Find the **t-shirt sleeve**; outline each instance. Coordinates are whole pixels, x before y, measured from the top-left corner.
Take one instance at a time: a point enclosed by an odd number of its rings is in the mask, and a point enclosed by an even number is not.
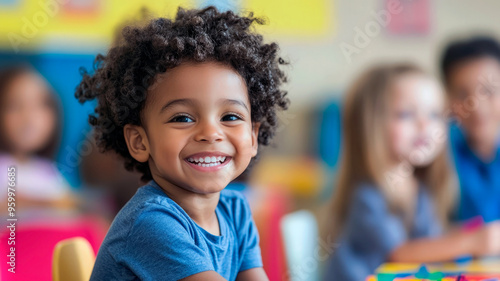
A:
[[[351,228],[349,232],[352,236],[353,245],[360,253],[380,255],[381,260],[386,260],[390,253],[407,240],[407,232],[403,224],[402,220],[390,211],[385,200],[380,192],[374,188],[370,187],[361,187],[355,194],[351,207],[348,225]]]
[[[253,268],[261,267],[263,266],[260,248],[259,243],[259,236],[257,228],[253,219],[251,211],[247,201],[242,194],[239,202],[239,206],[240,214],[238,215],[239,221],[238,225],[239,225],[238,233],[239,241],[239,252],[242,253],[241,258],[241,264],[238,272],[244,271]]]
[[[155,206],[149,206],[136,220],[128,236],[126,249],[119,256],[123,263],[136,275],[142,280],[177,280],[205,271],[214,270],[211,260],[207,253],[197,246],[196,247],[190,226],[182,217],[178,215],[176,210],[159,205]]]

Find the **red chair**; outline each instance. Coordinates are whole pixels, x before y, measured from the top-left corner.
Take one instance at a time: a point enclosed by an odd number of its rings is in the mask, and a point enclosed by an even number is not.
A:
[[[280,220],[289,210],[290,201],[289,197],[284,194],[268,189],[267,191],[257,190],[248,198],[252,208],[253,215],[260,237],[260,244],[264,269],[270,281],[283,281],[288,280],[287,273],[288,271],[286,261],[284,246],[282,239],[280,227]]]
[[[55,245],[60,241],[70,238],[79,236],[88,240],[96,254],[108,229],[108,224],[101,219],[93,217],[79,217],[77,218],[60,220],[55,219],[50,221],[24,222],[20,219],[16,224],[16,228],[14,232],[4,226],[0,235],[0,248],[2,253],[4,253],[0,259],[0,274],[1,280],[27,280],[48,281],[52,280],[51,270],[52,268],[52,258]],[[15,273],[9,272],[10,264],[8,263],[11,258],[7,256],[11,251],[10,247],[15,247],[15,265]],[[8,238],[14,234],[15,245],[8,245]]]

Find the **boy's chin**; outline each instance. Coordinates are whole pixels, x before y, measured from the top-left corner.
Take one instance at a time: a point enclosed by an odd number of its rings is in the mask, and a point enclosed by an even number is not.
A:
[[[191,185],[191,190],[196,193],[203,194],[211,194],[221,192],[229,183],[228,181],[226,184],[222,183],[212,184],[195,184]]]

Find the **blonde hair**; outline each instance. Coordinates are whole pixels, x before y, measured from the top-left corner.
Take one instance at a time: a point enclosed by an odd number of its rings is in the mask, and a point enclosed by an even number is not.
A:
[[[374,184],[380,191],[386,200],[391,211],[405,213],[405,208],[401,202],[397,200],[395,192],[391,192],[391,189],[385,176],[388,168],[391,155],[388,150],[385,127],[391,88],[397,79],[410,74],[427,76],[423,70],[411,64],[395,64],[375,67],[368,71],[355,82],[346,97],[343,115],[343,149],[337,185],[325,216],[328,221],[324,224],[327,228],[322,231],[324,240],[333,234],[333,239],[337,239],[348,215],[349,206],[356,187],[360,182],[367,181]],[[449,166],[446,148],[442,150],[430,165],[414,169],[414,174],[418,180],[424,183],[429,190],[436,207],[436,213],[444,224],[454,201],[454,176]]]

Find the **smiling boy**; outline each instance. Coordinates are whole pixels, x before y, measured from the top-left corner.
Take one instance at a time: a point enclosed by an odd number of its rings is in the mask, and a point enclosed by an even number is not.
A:
[[[144,28],[124,28],[124,43],[111,49],[108,54],[97,58],[98,66],[94,74],[85,74],[75,96],[82,102],[97,98],[96,116],[90,116],[90,122],[95,128],[98,145],[104,150],[112,150],[124,157],[128,169],[135,169],[143,173],[142,179],[149,182],[141,187],[115,218],[98,253],[91,280],[268,280],[262,266],[258,234],[247,202],[241,193],[224,189],[230,182],[243,173],[257,154],[259,144],[268,144],[277,126],[277,110],[289,107],[286,92],[280,89],[286,78],[278,65],[286,63],[277,56],[278,47],[276,43],[264,44],[261,36],[249,30],[254,22],[261,23],[260,19],[239,16],[230,11],[221,14],[213,6],[202,10],[179,10],[175,20],[161,18],[153,20]]]

